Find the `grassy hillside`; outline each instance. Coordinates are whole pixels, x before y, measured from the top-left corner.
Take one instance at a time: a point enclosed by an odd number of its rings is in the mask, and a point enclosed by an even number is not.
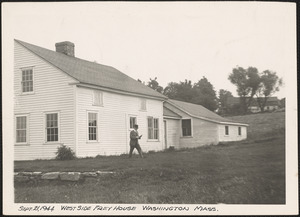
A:
[[[15,162],[15,171],[116,171],[114,175],[79,183],[62,183],[56,182],[32,184],[15,184],[15,202],[64,203],[155,203],[214,204],[218,203],[237,204],[285,204],[285,150],[284,127],[284,113],[270,113],[235,117],[231,118],[235,120],[249,123],[249,140],[241,142],[236,142],[214,146],[210,146],[171,152],[147,153],[145,159],[141,159],[136,156],[129,160],[126,156],[101,157],[92,159],[80,159],[69,161],[43,160]]]
[[[249,126],[247,130],[248,134],[248,139],[255,139],[266,138],[264,139],[271,137],[281,136],[285,134],[285,112],[278,112],[276,113],[264,113],[241,116],[228,117],[228,118],[237,122],[241,122],[249,124]]]

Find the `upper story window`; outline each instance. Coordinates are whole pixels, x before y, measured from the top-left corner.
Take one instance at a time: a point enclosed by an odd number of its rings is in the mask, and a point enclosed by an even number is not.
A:
[[[22,69],[22,93],[33,92],[33,69],[31,68],[29,69]]]
[[[93,105],[98,106],[103,106],[103,93],[102,91],[94,90],[93,93]]]
[[[145,111],[147,110],[147,103],[146,99],[142,98],[141,97],[141,101],[140,110]]]
[[[158,118],[148,117],[148,139],[153,139],[158,140],[159,138],[159,120]]]
[[[58,142],[59,140],[59,124],[58,113],[50,113],[46,114],[46,141],[49,142]]]
[[[225,135],[229,135],[229,126],[225,126]]]
[[[185,119],[183,120],[182,121],[182,136],[190,136],[192,135],[191,128],[191,119]]]
[[[16,119],[16,143],[19,144],[26,144],[27,142],[28,125],[27,120],[27,116],[17,116]]]
[[[238,127],[238,135],[241,136],[241,127]]]

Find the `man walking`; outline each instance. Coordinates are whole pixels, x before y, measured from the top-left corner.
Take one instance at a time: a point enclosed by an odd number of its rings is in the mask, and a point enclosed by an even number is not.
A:
[[[138,129],[138,125],[135,124],[134,127],[134,131],[133,129],[130,133],[130,147],[129,158],[132,157],[132,153],[135,147],[137,149],[141,158],[143,158],[143,156],[141,148],[139,144],[138,139],[141,139],[142,135],[140,137],[137,130]]]

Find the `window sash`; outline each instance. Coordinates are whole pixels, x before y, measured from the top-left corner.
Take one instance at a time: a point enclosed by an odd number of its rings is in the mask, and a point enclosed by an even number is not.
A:
[[[159,122],[158,124],[159,119],[158,118],[148,117],[148,139],[153,139],[158,140],[159,138]]]
[[[130,128],[133,129],[135,124],[138,123],[136,121],[136,117],[130,117]]]
[[[188,120],[182,120],[182,135],[185,136],[191,136],[191,119],[186,119]]]
[[[59,136],[58,123],[58,113],[53,113],[49,114],[46,114],[46,141],[49,142],[55,142],[59,141],[58,136]]]
[[[97,141],[98,138],[97,133],[97,113],[88,113],[88,140],[91,141]]]
[[[153,139],[153,118],[152,117],[148,117],[148,139]]]
[[[16,117],[16,143],[26,143],[27,141],[27,117],[25,116],[18,116],[20,117]]]
[[[159,127],[158,118],[154,118],[153,121],[154,119],[154,137],[153,135],[154,139],[159,139]]]
[[[141,99],[141,110],[146,111],[147,109],[146,103],[146,99]]]
[[[103,93],[100,91],[95,90],[93,93],[93,105],[100,106],[104,105],[103,104]]]
[[[225,135],[229,135],[229,126],[225,126]]]
[[[32,92],[33,90],[33,71],[32,69],[28,69],[26,70],[22,70],[22,92]]]

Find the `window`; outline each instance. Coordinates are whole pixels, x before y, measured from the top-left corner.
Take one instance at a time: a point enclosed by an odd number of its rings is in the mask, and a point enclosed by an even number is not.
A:
[[[27,116],[19,116],[17,117],[16,118],[16,143],[27,143]]]
[[[22,92],[24,93],[28,92],[32,92],[33,90],[33,70],[31,69],[25,69],[23,70],[22,71]]]
[[[241,127],[238,127],[238,134],[240,137],[241,133]]]
[[[182,120],[182,136],[189,136],[193,135],[191,133],[191,119],[185,119],[187,120]]]
[[[59,137],[58,130],[58,113],[48,113],[50,114],[46,114],[46,141],[49,142],[57,142]]]
[[[225,135],[229,135],[229,126],[225,126]]]
[[[159,139],[159,126],[158,119],[156,118],[153,119],[154,123],[154,139]]]
[[[138,123],[136,121],[136,117],[130,117],[130,129],[133,129],[135,124]]]
[[[146,99],[141,99],[141,108],[140,109],[144,111],[146,111],[147,110]]]
[[[159,122],[158,118],[148,117],[148,139],[153,139],[158,140],[159,138]]]
[[[97,113],[88,113],[88,140],[91,141],[97,141]]]
[[[103,93],[101,91],[95,90],[93,92],[93,105],[98,106],[103,106]]]

